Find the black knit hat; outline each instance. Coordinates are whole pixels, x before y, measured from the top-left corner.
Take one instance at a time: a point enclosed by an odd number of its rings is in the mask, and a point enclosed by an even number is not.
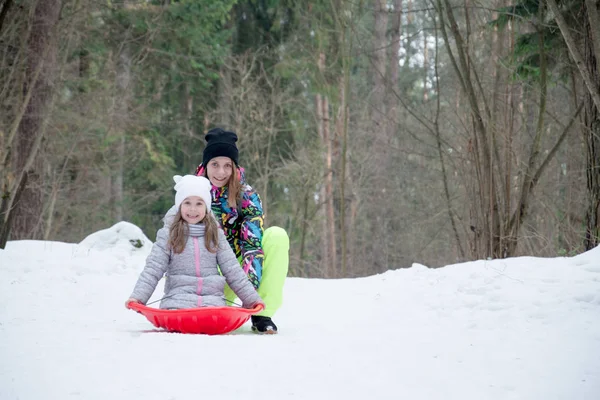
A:
[[[224,130],[220,128],[213,128],[204,136],[207,143],[203,153],[203,159],[202,163],[205,167],[211,159],[216,157],[223,156],[231,158],[237,166],[238,164],[238,149],[235,143],[238,139],[237,135],[233,132]]]

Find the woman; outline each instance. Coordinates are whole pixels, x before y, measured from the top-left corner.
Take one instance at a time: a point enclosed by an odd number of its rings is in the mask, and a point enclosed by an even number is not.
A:
[[[243,168],[239,167],[238,160],[237,135],[233,132],[214,127],[205,135],[206,145],[204,150],[202,163],[197,168],[196,175],[207,177],[211,181],[212,212],[224,231],[225,235],[243,270],[265,304],[265,309],[258,314],[252,316],[252,330],[258,333],[273,334],[277,333],[277,327],[272,318],[282,303],[283,288],[289,265],[289,239],[284,229],[277,227],[263,228],[263,211],[261,201],[257,193],[246,182]],[[165,218],[165,225],[169,225],[177,211],[171,208]],[[228,286],[225,290],[225,297],[231,302],[236,296]]]

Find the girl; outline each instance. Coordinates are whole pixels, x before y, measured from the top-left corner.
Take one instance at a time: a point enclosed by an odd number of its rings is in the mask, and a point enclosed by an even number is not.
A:
[[[203,154],[203,160],[197,169],[196,175],[208,178],[212,184],[211,192],[212,198],[212,211],[225,233],[228,242],[241,264],[241,268],[265,303],[265,309],[252,317],[252,328],[256,333],[277,334],[277,327],[271,318],[282,304],[283,288],[289,265],[289,239],[284,229],[277,227],[263,228],[263,213],[261,201],[257,193],[245,181],[244,170],[238,164],[237,136],[234,132],[226,131],[220,128],[214,128],[205,135],[206,144]],[[169,226],[176,209],[172,208],[165,217],[165,227]],[[235,294],[226,286],[225,295],[228,300],[235,300]]]
[[[206,178],[189,175],[182,177],[177,175],[173,178],[176,184],[175,208],[176,213],[169,229],[164,227],[158,231],[157,238],[148,257],[144,268],[127,303],[132,301],[145,304],[153,293],[159,280],[166,274],[165,293],[159,308],[168,309],[194,308],[205,306],[226,306],[224,295],[225,281],[241,300],[244,308],[253,308],[258,304],[264,304],[261,299],[240,268],[234,253],[229,246],[223,233],[219,228],[211,212],[210,182]]]

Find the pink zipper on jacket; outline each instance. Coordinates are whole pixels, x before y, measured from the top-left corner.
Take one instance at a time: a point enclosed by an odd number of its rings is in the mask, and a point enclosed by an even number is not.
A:
[[[199,246],[198,239],[197,237],[193,237],[194,248],[196,273],[198,280],[197,293],[198,297],[198,301],[197,306],[201,308],[202,300],[201,292],[202,288],[202,283],[203,279],[201,278],[200,271],[200,250]]]

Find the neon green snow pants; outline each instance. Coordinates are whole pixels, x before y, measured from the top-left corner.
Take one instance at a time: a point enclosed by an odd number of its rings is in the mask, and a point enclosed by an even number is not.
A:
[[[262,245],[264,253],[264,257],[262,273],[262,278],[258,289],[258,293],[265,303],[265,309],[257,314],[263,316],[272,317],[282,304],[283,298],[283,288],[287,274],[289,265],[289,238],[285,230],[282,228],[274,226],[265,230],[262,239]],[[235,293],[226,284],[224,293],[226,298],[230,302],[236,299]]]

